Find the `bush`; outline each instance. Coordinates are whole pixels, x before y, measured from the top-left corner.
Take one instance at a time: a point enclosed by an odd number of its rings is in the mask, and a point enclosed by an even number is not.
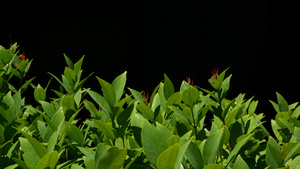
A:
[[[26,75],[30,68],[31,62],[17,51],[17,43],[6,49],[0,45],[0,167],[9,169],[20,168],[24,169],[57,168],[87,169],[152,168],[164,169],[181,168],[211,169],[234,168],[300,168],[300,124],[298,120],[300,113],[300,107],[295,103],[289,105],[281,95],[277,93],[277,102],[270,101],[276,112],[275,120],[271,120],[272,132],[267,130],[263,124],[264,114],[255,113],[258,102],[252,98],[246,99],[244,94],[240,94],[232,100],[226,98],[230,85],[231,76],[226,76],[227,69],[220,73],[216,69],[208,81],[211,85],[213,90],[209,90],[196,86],[190,78],[182,82],[179,91],[175,91],[174,85],[165,74],[163,82],[159,83],[152,93],[137,91],[131,88],[125,88],[127,79],[125,72],[117,77],[110,83],[96,76],[102,91],[101,95],[90,88],[84,88],[84,85],[92,74],[82,79],[82,66],[84,56],[74,64],[68,57],[64,55],[67,65],[60,79],[51,73],[60,86],[61,91],[51,90],[56,94],[56,98],[47,98],[48,88],[33,84],[34,77],[24,82]],[[26,97],[32,97],[36,100],[37,106],[26,104],[24,94],[28,87],[34,88],[34,94]],[[12,78],[19,79],[21,85],[16,87],[9,83]],[[89,114],[85,119],[79,119],[78,114]]]

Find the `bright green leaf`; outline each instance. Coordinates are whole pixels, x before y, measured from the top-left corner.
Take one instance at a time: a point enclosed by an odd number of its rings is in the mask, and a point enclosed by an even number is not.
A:
[[[175,144],[170,147],[169,147],[160,154],[157,160],[157,168],[160,169],[173,169],[174,166],[177,159],[177,158],[179,151],[180,145],[179,143],[175,143]]]
[[[110,104],[111,106],[115,104],[116,102],[116,95],[115,90],[112,85],[107,82],[104,80],[98,77],[97,78],[97,79],[101,86],[102,91],[104,96]]]
[[[249,169],[249,166],[247,164],[239,154],[235,162],[234,167],[233,169]]]
[[[127,80],[126,76],[127,72],[126,70],[124,73],[115,78],[111,85],[112,85],[112,86],[114,89],[116,97],[115,103],[119,102],[119,101],[121,98],[124,92],[124,90],[126,83],[126,78]]]
[[[175,91],[173,84],[170,80],[166,74],[164,74],[164,94],[166,101],[173,93],[174,95]]]
[[[197,90],[198,89],[192,86],[188,87],[182,94],[182,98],[184,103],[190,107],[194,107],[193,106],[197,101],[200,96],[199,95],[199,91]]]
[[[51,152],[42,157],[39,161],[37,165],[36,169],[54,169],[58,160],[58,152],[56,151],[52,151],[54,152]]]
[[[270,165],[270,169],[275,169],[281,166],[283,162],[282,156],[279,145],[278,144],[275,139],[270,136],[267,144],[266,155],[266,161],[267,165]]]
[[[223,129],[220,129],[210,135],[207,139],[204,145],[203,154],[204,161],[205,165],[212,164],[216,162],[217,156],[219,152],[221,145],[222,145],[221,140],[223,133]]]

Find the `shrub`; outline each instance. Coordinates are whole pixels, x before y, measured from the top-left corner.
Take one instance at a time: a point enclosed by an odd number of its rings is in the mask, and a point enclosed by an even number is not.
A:
[[[83,87],[92,74],[82,79],[82,66],[84,56],[74,64],[65,54],[67,66],[60,78],[51,74],[60,87],[61,91],[51,90],[56,94],[56,98],[47,99],[48,87],[33,84],[34,77],[24,83],[24,79],[32,63],[16,50],[18,46],[14,44],[8,50],[0,45],[0,168],[20,168],[24,169],[47,168],[70,168],[74,169],[87,168],[91,169],[146,168],[170,169],[175,168],[217,169],[228,168],[300,168],[300,125],[298,119],[300,112],[300,107],[295,103],[289,105],[281,95],[277,93],[277,102],[270,101],[276,112],[275,120],[271,120],[272,132],[267,130],[263,124],[264,113],[255,113],[258,102],[252,98],[246,99],[244,94],[240,94],[231,100],[226,97],[230,87],[231,76],[226,76],[227,69],[220,73],[216,69],[208,82],[212,85],[212,90],[204,89],[193,84],[192,80],[188,78],[181,83],[179,91],[175,91],[175,87],[166,74],[163,80],[151,93],[137,91],[131,88],[126,88],[126,71],[117,77],[110,83],[96,76],[102,92],[98,93],[92,89]],[[34,94],[27,97],[34,97],[38,106],[26,104],[23,94],[30,85],[34,90]],[[20,80],[20,87],[15,87],[9,82],[13,77]],[[79,119],[78,114],[89,114],[83,119]]]

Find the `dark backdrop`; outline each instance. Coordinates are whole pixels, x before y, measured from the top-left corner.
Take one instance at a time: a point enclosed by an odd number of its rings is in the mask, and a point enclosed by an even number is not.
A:
[[[95,3],[81,2],[68,2],[62,1],[56,5],[19,2],[1,7],[1,21],[0,44],[8,48],[12,40],[19,43],[21,52],[25,52],[27,58],[34,58],[29,77],[37,76],[35,82],[45,86],[50,78],[47,71],[59,76],[63,73],[65,64],[63,52],[74,61],[86,55],[83,66],[85,76],[92,72],[96,75],[110,82],[118,75],[127,70],[128,74],[128,81],[127,86],[135,89],[152,91],[163,78],[164,73],[168,75],[178,90],[182,80],[189,76],[194,79],[196,85],[211,89],[207,82],[211,75],[211,70],[218,67],[223,70],[230,66],[228,73],[233,74],[231,82],[231,90],[228,97],[233,98],[239,93],[246,93],[247,99],[253,96],[260,101],[258,113],[263,112],[267,114],[267,118],[274,118],[275,112],[268,100],[276,100],[275,91],[279,92],[291,103],[295,102],[300,100],[300,93],[298,81],[299,68],[297,59],[299,55],[299,41],[298,10],[296,4],[269,2],[261,0],[225,1],[199,1],[195,2],[186,0],[171,1],[159,0],[151,0],[147,2],[100,2]],[[95,90],[100,91],[98,83],[93,76],[88,82],[86,87],[91,87]],[[57,82],[53,81],[52,85],[57,86]]]

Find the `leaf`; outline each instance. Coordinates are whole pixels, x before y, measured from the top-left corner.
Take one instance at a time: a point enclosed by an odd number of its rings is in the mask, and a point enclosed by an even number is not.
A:
[[[169,147],[160,154],[157,160],[157,168],[160,169],[173,169],[174,166],[176,162],[179,151],[180,145],[179,143],[175,143],[175,144]]]
[[[200,96],[199,97],[199,92],[195,87],[191,86],[187,88],[182,94],[182,99],[184,103],[190,107],[194,107],[193,106],[197,101]]]
[[[119,149],[116,147],[110,147],[109,149],[102,154],[100,159],[99,160],[98,165],[98,169],[120,169],[122,166],[126,158],[127,154],[127,150],[123,148]]]
[[[136,107],[139,112],[147,119],[149,120],[153,120],[154,118],[154,113],[150,108],[143,104],[138,104]]]
[[[129,88],[128,88],[135,99],[139,101],[140,104],[143,104],[145,100],[143,98],[141,94],[141,92],[139,92],[133,89]]]
[[[190,124],[190,123],[187,116],[183,111],[178,108],[174,106],[169,106],[169,108],[173,111],[180,117],[182,117],[182,120],[183,118],[185,122],[189,124]]]
[[[108,137],[113,140],[116,139],[115,133],[115,129],[113,129],[111,125],[108,124],[103,122],[100,120],[93,119],[93,121],[97,126],[103,133],[105,135]]]
[[[167,106],[178,105],[180,102],[181,104],[182,99],[182,95],[181,92],[175,92],[177,93],[173,93],[167,100],[166,104]]]
[[[87,91],[89,94],[95,101],[103,110],[106,114],[107,115],[110,117],[112,113],[111,107],[107,100],[99,94],[91,90],[87,90]]]
[[[232,169],[250,169],[248,165],[247,164],[239,154],[234,165],[234,168]]]
[[[76,73],[71,69],[67,67],[65,67],[64,74],[64,76],[68,81],[71,85],[74,85],[76,81]]]
[[[204,166],[204,162],[202,154],[200,151],[200,150],[195,143],[191,142],[188,147],[185,153],[186,156],[189,161],[193,167],[193,168],[198,169],[202,169]]]
[[[173,93],[174,95],[175,91],[173,84],[170,80],[166,74],[164,74],[164,94],[166,101]]]
[[[274,169],[278,168],[282,165],[283,161],[281,151],[280,153],[280,148],[278,144],[274,138],[270,136],[267,144],[266,153],[266,161],[267,165],[270,165],[270,169]]]
[[[104,80],[98,77],[96,77],[101,86],[102,91],[104,96],[110,104],[111,106],[114,105],[115,105],[116,101],[116,95],[115,90],[112,85],[107,82]]]
[[[38,85],[34,92],[34,97],[37,102],[42,101],[44,101],[46,98],[46,92],[38,83]]]
[[[21,148],[23,152],[24,151],[23,157],[26,164],[30,169],[35,169],[39,161],[46,153],[46,148],[44,147],[39,150],[38,147],[39,149],[42,145],[37,142],[36,140],[31,142],[28,139],[24,138],[19,138],[21,144]]]
[[[223,133],[223,129],[220,129],[210,135],[207,139],[204,145],[203,152],[204,164],[206,165],[215,163],[216,161],[217,156],[219,152],[219,150],[222,144],[221,140],[222,138]]]
[[[58,160],[58,152],[56,151],[52,151],[54,152],[51,152],[42,157],[39,161],[37,165],[36,169],[54,169]]]
[[[279,111],[281,112],[285,112],[289,111],[289,106],[287,102],[280,94],[276,92],[278,104],[279,106]]]
[[[80,74],[79,73],[81,70],[82,63],[85,56],[83,55],[80,60],[79,60],[74,64],[74,68],[73,69],[76,74]]]
[[[230,80],[232,75],[231,75],[225,79],[222,83],[219,90],[220,98],[220,100],[223,100],[226,96],[228,92],[230,85]]]
[[[167,149],[167,145],[165,137],[162,132],[161,134],[154,126],[150,124],[146,121],[144,121],[144,125],[143,126],[141,135],[142,139],[142,146],[143,144],[145,154],[149,161],[156,167],[157,165],[157,160],[160,154],[166,149]]]
[[[79,129],[75,126],[74,125],[70,125],[70,127],[68,129],[68,136],[71,142],[72,144],[72,142],[76,142],[79,145],[83,145],[84,143],[84,136],[81,130]]]
[[[112,85],[112,86],[114,89],[116,96],[116,98],[115,103],[119,102],[119,101],[121,98],[124,92],[124,90],[126,83],[126,78],[127,80],[126,76],[127,72],[126,70],[124,73],[115,78],[111,85]]]
[[[202,169],[223,169],[224,166],[221,164],[210,164],[206,166]]]
[[[74,65],[72,61],[64,54],[63,54],[66,62],[69,68],[73,70],[74,69]]]
[[[226,164],[227,167],[232,161],[238,154],[238,153],[240,150],[248,141],[253,135],[254,134],[245,134],[241,136],[237,139],[237,143],[229,155],[226,161],[227,162],[223,164]]]

